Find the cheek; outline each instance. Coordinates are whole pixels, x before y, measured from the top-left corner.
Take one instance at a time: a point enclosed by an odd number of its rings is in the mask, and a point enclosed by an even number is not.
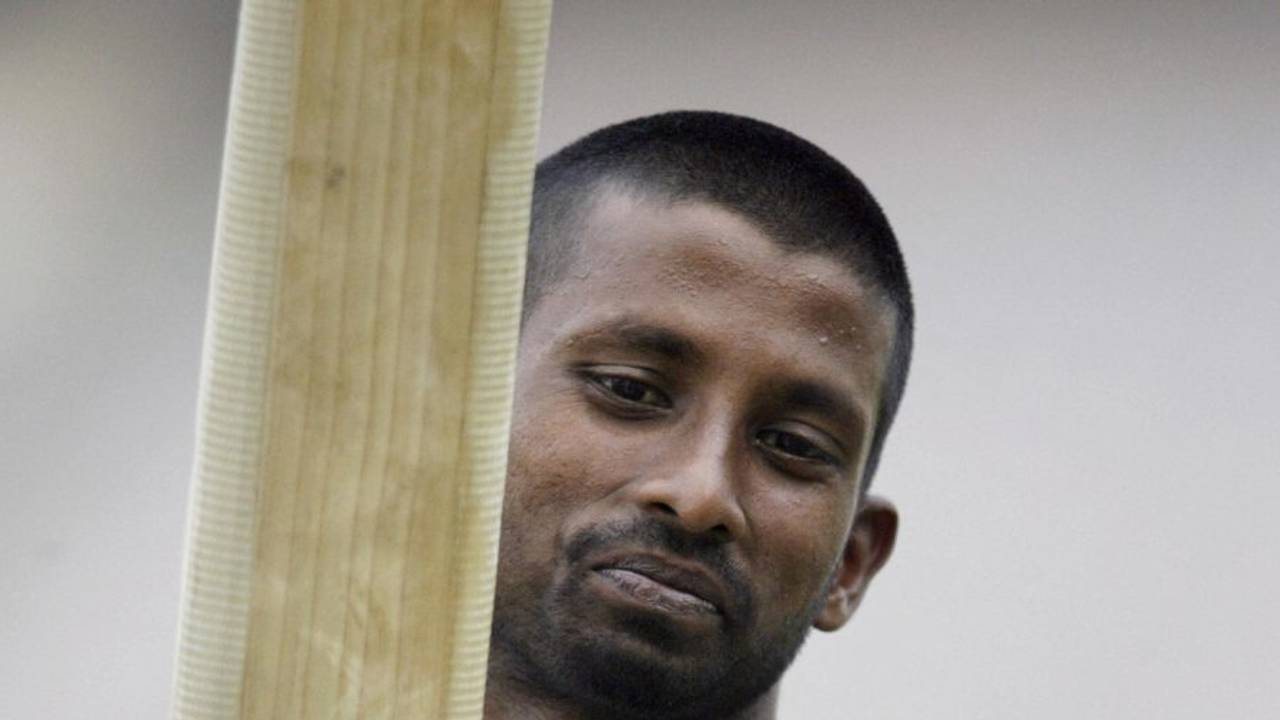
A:
[[[508,468],[504,505],[504,541],[509,535],[514,541],[555,535],[581,507],[589,504],[604,491],[609,455],[588,423],[583,422],[582,413],[568,397],[561,402],[546,403],[539,407],[532,403],[513,420],[508,459]]]
[[[553,508],[569,499],[571,483],[568,463],[548,453],[546,445],[533,433],[514,430],[509,448],[507,477],[504,495],[503,540],[523,544],[538,530],[549,529],[549,518],[544,514],[548,508]]]
[[[498,590],[501,597],[542,597],[558,575],[564,544],[575,528],[599,522],[608,510],[602,506],[610,494],[610,467],[618,467],[617,453],[608,451],[609,446],[574,407],[561,403],[540,412],[527,412],[513,419],[499,553]]]
[[[508,455],[508,466],[504,497],[499,548],[498,586],[500,597],[510,594],[508,588],[521,587],[519,594],[536,593],[547,581],[547,572],[554,566],[557,540],[571,496],[572,481],[568,463],[547,452],[547,445],[532,428],[513,425]]]
[[[758,528],[766,548],[761,557],[766,568],[761,576],[777,578],[777,582],[761,590],[782,613],[790,613],[806,606],[818,595],[824,593],[832,570],[843,549],[844,531],[842,518],[836,517],[822,508],[812,508],[802,504],[787,504],[782,507],[772,507],[761,515],[769,520]]]

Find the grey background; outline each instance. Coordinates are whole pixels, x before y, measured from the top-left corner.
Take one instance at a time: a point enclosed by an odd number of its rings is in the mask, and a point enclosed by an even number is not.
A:
[[[800,132],[848,163],[878,195],[899,232],[916,284],[920,321],[914,374],[876,486],[904,512],[900,547],[850,628],[812,639],[783,687],[786,718],[1280,718],[1280,379],[1280,242],[1280,7],[1273,2],[670,2],[561,0],[555,14],[545,94],[544,152],[604,123],[668,108],[715,108],[754,115]],[[0,590],[0,718],[160,718],[168,708],[201,335],[236,10],[231,1],[0,0]]]

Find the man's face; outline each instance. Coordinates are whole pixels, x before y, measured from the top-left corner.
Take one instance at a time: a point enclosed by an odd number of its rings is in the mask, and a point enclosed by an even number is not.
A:
[[[869,287],[832,258],[783,250],[744,218],[716,206],[692,201],[667,205],[607,192],[583,222],[576,252],[564,277],[544,295],[522,329],[495,611],[495,659],[527,682],[608,710],[615,702],[652,712],[678,707],[692,715],[740,707],[770,688],[793,657],[811,624],[836,628],[848,614],[832,608],[829,590],[860,560],[848,541],[892,332],[891,316]]]

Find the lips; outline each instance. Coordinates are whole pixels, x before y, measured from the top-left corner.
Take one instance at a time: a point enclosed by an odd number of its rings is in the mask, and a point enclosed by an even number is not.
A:
[[[696,615],[723,615],[725,606],[725,594],[720,583],[703,569],[670,559],[643,555],[612,558],[595,565],[592,569],[617,589],[636,600],[669,612]]]

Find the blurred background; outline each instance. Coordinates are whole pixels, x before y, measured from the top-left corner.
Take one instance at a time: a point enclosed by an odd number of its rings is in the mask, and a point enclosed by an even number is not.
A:
[[[905,520],[897,552],[849,628],[812,638],[783,685],[784,718],[1200,719],[1280,717],[1280,139],[1280,6],[1273,2],[946,2],[558,0],[544,95],[542,154],[602,124],[670,108],[712,108],[753,115],[799,132],[846,162],[879,197],[903,242],[918,297],[917,357],[900,420],[887,446],[875,489],[897,502]],[[0,718],[164,718],[169,702],[199,361],[237,6],[232,0],[0,0]]]

